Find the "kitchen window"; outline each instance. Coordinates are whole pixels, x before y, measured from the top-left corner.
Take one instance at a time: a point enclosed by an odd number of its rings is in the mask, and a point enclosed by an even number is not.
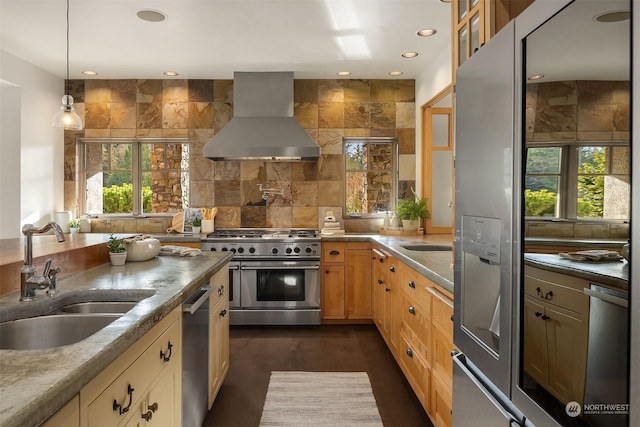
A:
[[[345,215],[378,216],[385,212],[391,211],[396,199],[397,177],[397,138],[376,137],[362,138],[345,137],[343,140],[345,157]]]
[[[190,183],[189,160],[190,148],[187,138],[82,138],[79,140],[80,164],[80,186],[83,197],[81,201],[81,212],[96,215],[110,214],[127,215],[162,214],[178,212],[189,206],[189,195]]]
[[[528,146],[526,152],[525,196],[525,216],[532,218],[544,218],[590,220],[628,220],[630,216],[630,148],[628,144],[610,143],[579,144],[575,143],[553,145],[546,143]]]

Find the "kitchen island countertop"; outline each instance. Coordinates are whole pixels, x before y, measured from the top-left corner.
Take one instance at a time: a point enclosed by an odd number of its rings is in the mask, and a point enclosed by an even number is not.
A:
[[[589,280],[597,284],[605,285],[628,291],[629,287],[629,263],[625,260],[613,262],[601,262],[599,263],[575,261],[563,258],[558,255],[550,254],[544,254],[526,253],[524,256],[525,265],[574,276]]]
[[[36,350],[0,350],[0,426],[15,426],[39,425],[74,396],[99,373],[169,313],[181,304],[189,294],[226,264],[231,254],[206,253],[195,257],[161,256],[145,262],[131,262],[117,268],[107,264],[78,273],[58,281],[59,296],[51,299],[41,294],[38,301],[27,303],[18,302],[19,296],[16,292],[0,298],[0,321],[32,316],[74,301],[77,296],[88,293],[94,300],[125,299],[129,297],[151,295],[140,304],[103,329],[78,343],[50,349]]]

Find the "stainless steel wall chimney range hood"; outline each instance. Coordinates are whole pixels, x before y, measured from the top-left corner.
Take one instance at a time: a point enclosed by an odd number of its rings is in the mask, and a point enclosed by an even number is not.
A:
[[[293,72],[234,72],[234,117],[204,146],[204,156],[214,160],[256,160],[283,161],[316,160],[320,154],[320,148],[293,117]]]

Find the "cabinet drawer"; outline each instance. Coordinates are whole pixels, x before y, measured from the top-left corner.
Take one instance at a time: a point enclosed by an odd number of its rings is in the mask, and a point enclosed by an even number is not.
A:
[[[156,340],[118,377],[92,402],[88,406],[88,425],[92,427],[97,426],[114,426],[123,421],[127,415],[128,409],[121,414],[120,412],[127,408],[134,410],[143,397],[145,392],[162,371],[168,367],[180,362],[181,342],[180,322],[175,322]]]
[[[406,295],[409,296],[413,304],[419,305],[429,312],[431,312],[431,295],[427,292],[427,288],[430,284],[429,280],[411,268],[403,264],[403,268],[401,288]]]
[[[432,383],[431,410],[432,418],[434,421],[434,427],[450,427],[452,424],[452,417],[451,413],[452,407],[452,393],[451,384],[446,384],[436,375],[432,375]],[[478,420],[478,425],[482,425],[481,420]]]
[[[322,243],[322,261],[325,263],[344,263],[346,258],[346,243],[341,243],[332,242],[328,243]]]
[[[217,289],[211,295],[209,299],[210,303],[210,308],[217,304],[219,300],[224,299],[228,300],[229,286],[229,269],[225,266],[220,270],[211,278],[209,282],[210,286],[213,286]]]
[[[431,344],[431,326],[430,313],[421,306],[413,304],[409,297],[403,294],[402,315],[402,324],[401,328],[403,333],[420,353],[424,356],[424,360],[430,360]]]
[[[537,277],[531,276],[525,273],[525,293],[535,299],[579,313],[584,314],[588,314],[589,299],[583,292],[582,288],[578,289],[566,286],[562,284],[550,282]],[[584,287],[588,287],[587,281],[584,281]]]
[[[453,311],[453,301],[448,296],[441,292],[438,288],[432,286],[425,289],[432,297],[432,323],[437,327],[453,342],[453,323],[452,319]]]
[[[398,356],[400,365],[416,395],[426,411],[430,413],[430,395],[431,373],[429,366],[423,356],[412,344],[410,340],[402,333],[400,335],[401,340],[398,350]]]

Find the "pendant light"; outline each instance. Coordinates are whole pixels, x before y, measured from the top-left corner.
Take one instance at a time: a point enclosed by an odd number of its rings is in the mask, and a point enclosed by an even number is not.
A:
[[[82,130],[83,126],[82,120],[78,114],[76,113],[73,105],[74,101],[73,97],[69,94],[69,0],[67,0],[66,27],[66,69],[65,94],[62,98],[62,105],[60,111],[53,116],[52,127],[63,128],[66,130]]]

